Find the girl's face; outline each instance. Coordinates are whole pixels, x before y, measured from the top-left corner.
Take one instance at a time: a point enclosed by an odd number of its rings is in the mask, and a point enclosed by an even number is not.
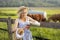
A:
[[[28,11],[29,10],[25,9],[24,8],[23,13],[19,14],[23,17],[26,17],[28,12]]]

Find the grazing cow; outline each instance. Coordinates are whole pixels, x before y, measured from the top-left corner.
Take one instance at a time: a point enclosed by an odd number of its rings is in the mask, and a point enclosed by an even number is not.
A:
[[[48,21],[53,20],[55,22],[59,21],[60,23],[60,14],[56,14],[52,15],[52,16],[48,18]]]
[[[38,22],[42,21],[46,21],[46,17],[45,19],[44,16],[39,14],[29,14],[27,15],[34,19],[38,21]]]
[[[39,11],[33,10],[29,10],[28,15],[29,16],[34,19],[40,22],[41,21],[46,21],[47,16],[46,18],[46,12]]]

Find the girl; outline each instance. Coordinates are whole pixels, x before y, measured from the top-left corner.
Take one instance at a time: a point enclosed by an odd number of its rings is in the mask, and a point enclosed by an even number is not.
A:
[[[29,25],[31,24],[40,26],[40,23],[39,22],[35,20],[30,17],[27,16],[28,12],[28,8],[23,6],[21,6],[18,11],[18,13],[17,11],[18,17],[15,21],[15,23],[13,31],[17,32],[16,31],[18,29],[22,30],[23,28],[24,32],[24,36],[21,38],[24,40],[32,40],[32,38],[33,40],[32,35],[29,29],[31,27]],[[27,27],[27,25],[28,25],[28,26]],[[18,34],[19,33],[17,33],[17,34]]]

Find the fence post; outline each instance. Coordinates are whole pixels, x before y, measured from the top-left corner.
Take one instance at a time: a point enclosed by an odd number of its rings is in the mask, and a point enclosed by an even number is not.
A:
[[[12,35],[12,30],[11,21],[11,17],[8,17],[7,21],[7,25],[8,31],[9,40],[13,40]]]

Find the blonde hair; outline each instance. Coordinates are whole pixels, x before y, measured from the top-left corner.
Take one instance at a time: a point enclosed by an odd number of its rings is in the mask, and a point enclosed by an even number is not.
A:
[[[19,18],[20,18],[20,14],[23,13],[23,10],[26,9],[28,10],[28,8],[24,6],[23,6],[19,7],[19,8],[17,12]]]

